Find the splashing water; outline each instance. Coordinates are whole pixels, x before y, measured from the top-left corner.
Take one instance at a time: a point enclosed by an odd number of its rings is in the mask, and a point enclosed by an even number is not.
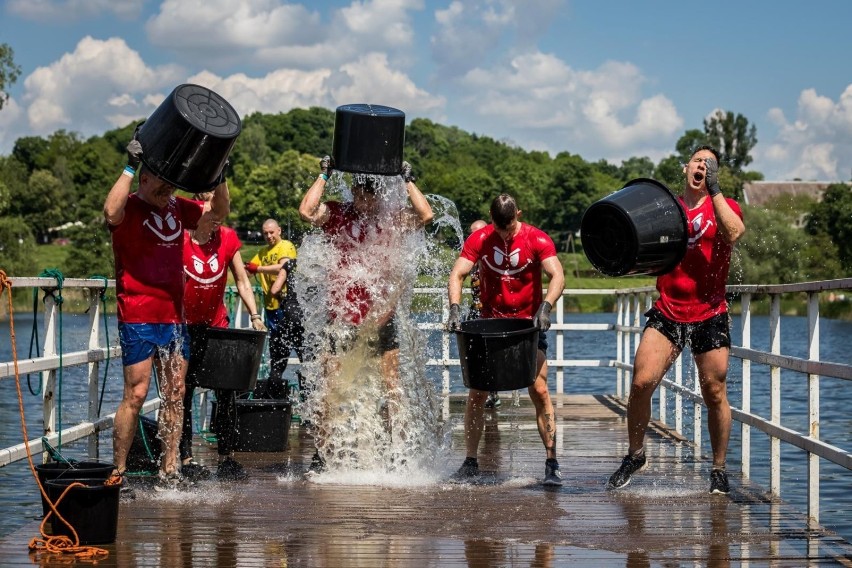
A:
[[[414,226],[403,212],[408,201],[406,186],[399,176],[378,178],[377,198],[352,226],[333,235],[317,230],[303,238],[294,285],[303,308],[306,341],[312,345],[313,357],[303,365],[307,397],[298,410],[312,425],[317,451],[328,469],[314,480],[343,478],[347,483],[375,483],[388,478],[436,480],[440,455],[447,446],[448,433],[442,428],[436,387],[426,376],[426,339],[417,328],[410,309],[417,275],[446,282],[447,256],[439,254],[443,232],[448,226],[460,240],[461,230],[453,203],[437,196],[428,197],[435,218],[427,232]],[[339,173],[332,178],[326,199],[352,202],[352,193]],[[382,352],[380,331],[390,320],[395,324],[399,351]]]

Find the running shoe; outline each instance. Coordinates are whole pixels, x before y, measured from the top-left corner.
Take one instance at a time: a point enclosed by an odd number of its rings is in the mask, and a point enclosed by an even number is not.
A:
[[[502,403],[497,392],[492,390],[489,394],[484,404],[484,409],[495,409],[500,407]]]
[[[478,458],[467,457],[456,473],[451,478],[455,480],[461,480],[473,478],[479,476]]]
[[[229,457],[218,464],[216,475],[220,481],[240,481],[248,478],[248,474],[240,463],[230,457]]]
[[[546,460],[545,467],[545,475],[542,484],[546,486],[561,486],[563,482],[558,461],[555,459],[551,458]]]
[[[619,489],[628,485],[631,481],[632,475],[645,469],[647,465],[647,460],[644,453],[639,457],[634,457],[630,455],[625,456],[620,467],[609,479],[607,489]]]
[[[190,462],[182,464],[181,469],[181,475],[192,481],[206,480],[211,477],[211,473],[208,468],[192,460]]]
[[[711,482],[710,491],[711,494],[720,494],[724,495],[730,493],[730,488],[727,474],[725,470],[713,468],[710,477]]]

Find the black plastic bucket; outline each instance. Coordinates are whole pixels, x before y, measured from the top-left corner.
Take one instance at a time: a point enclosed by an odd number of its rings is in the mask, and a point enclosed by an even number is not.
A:
[[[203,86],[191,84],[182,84],[175,88],[147,120],[139,126],[136,136],[143,148],[143,163],[158,176],[176,187],[192,192],[206,191],[214,187],[241,130],[241,121],[235,110],[224,98]]]
[[[42,464],[36,464],[35,468],[39,481],[44,488],[47,489],[47,482],[58,479],[95,479],[106,480],[115,468],[113,463],[94,461],[82,461],[77,462],[72,465],[62,462],[53,462]],[[43,495],[41,495],[43,514],[46,516],[50,509],[48,504]]]
[[[511,318],[497,318],[495,319],[478,319],[461,322],[462,329],[456,332],[464,385],[469,388],[488,391],[515,390],[528,387],[534,383],[537,372],[537,360],[539,329],[534,327],[531,319]]]
[[[56,508],[60,515],[74,527],[81,545],[109,544],[115,542],[118,522],[120,484],[105,485],[105,480],[88,478],[78,479],[59,478],[47,482],[46,489],[51,501],[56,502],[69,485],[79,482],[86,486],[71,488]],[[53,535],[65,535],[73,539],[71,530],[65,523],[51,515],[50,519]]]
[[[194,341],[186,379],[194,378],[199,386],[214,389],[227,389],[241,391],[249,391],[254,388],[266,338],[266,332],[247,329],[213,328],[202,329],[202,337],[200,341]]]
[[[601,272],[610,276],[619,276],[631,274],[661,275],[671,271],[682,259],[686,251],[688,237],[686,215],[678,200],[664,184],[652,179],[641,178],[630,181],[620,190],[592,204],[584,213],[581,224],[581,238],[585,254],[591,263]]]
[[[237,434],[234,444],[235,451],[244,452],[282,452],[286,450],[292,416],[292,404],[286,400],[275,400],[237,399],[236,403],[237,421]]]
[[[334,168],[345,172],[387,175],[397,175],[401,171],[405,128],[405,114],[400,110],[386,106],[370,104],[351,104],[340,106],[336,109],[333,139],[333,148]]]

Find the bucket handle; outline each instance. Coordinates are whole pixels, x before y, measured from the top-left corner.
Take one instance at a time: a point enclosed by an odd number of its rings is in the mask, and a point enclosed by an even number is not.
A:
[[[506,332],[478,333],[470,331],[460,330],[462,329],[456,330],[456,333],[460,335],[470,335],[489,338],[502,338],[528,334],[533,331],[540,331],[540,328],[533,326],[533,327],[520,330],[510,331]]]

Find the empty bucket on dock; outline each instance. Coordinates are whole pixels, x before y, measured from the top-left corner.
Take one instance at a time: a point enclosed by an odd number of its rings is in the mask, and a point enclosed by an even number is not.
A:
[[[69,486],[74,483],[82,483],[84,486],[72,487],[61,501],[56,506],[58,513],[74,528],[82,545],[108,544],[114,542],[116,538],[121,484],[105,485],[105,479],[82,478],[78,479],[59,478],[47,482],[46,488],[49,498],[55,503]],[[52,515],[50,517],[53,535],[65,535],[73,539],[71,529],[64,522]]]
[[[81,461],[72,463],[60,462],[53,462],[42,464],[36,464],[35,469],[39,480],[42,486],[47,490],[47,482],[58,479],[80,479],[84,478],[106,480],[115,468],[113,463],[94,461]],[[42,494],[41,498],[43,511],[43,515],[47,515],[51,508]]]
[[[537,371],[537,360],[538,342],[540,330],[534,326],[532,319],[522,318],[471,319],[461,323],[461,330],[456,332],[464,385],[469,388],[488,391],[514,390],[528,387],[534,383]]]
[[[266,336],[266,332],[257,331],[252,329],[236,329],[208,327],[202,331],[202,340],[194,343],[194,349],[190,356],[187,379],[195,378],[198,385],[205,388],[247,391],[254,389],[261,360]]]
[[[289,400],[259,399],[236,399],[237,433],[234,451],[245,452],[282,452],[286,450],[292,416],[292,405]]]
[[[619,276],[633,274],[661,275],[671,271],[682,259],[686,251],[687,241],[687,221],[685,213],[678,200],[665,185],[653,179],[639,178],[629,182],[620,190],[592,204],[584,213],[581,223],[581,239],[586,256],[595,268],[608,276]]]

